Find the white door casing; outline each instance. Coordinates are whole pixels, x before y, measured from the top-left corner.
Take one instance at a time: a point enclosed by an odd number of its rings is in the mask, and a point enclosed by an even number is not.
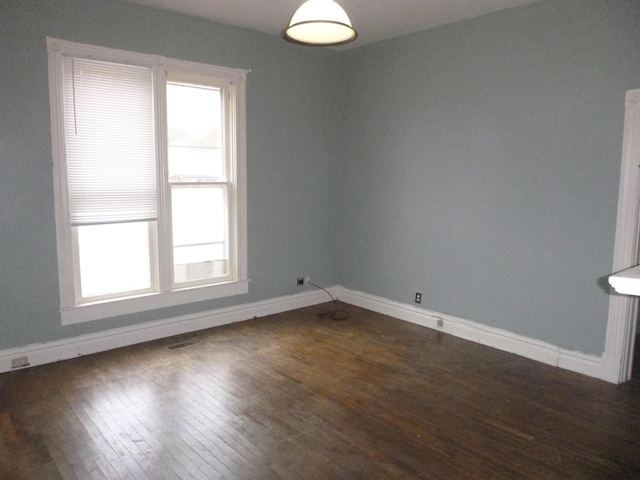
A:
[[[638,250],[640,245],[640,89],[626,91],[625,112],[621,170],[613,265],[613,273],[617,273],[637,265],[639,260]],[[602,361],[603,379],[617,383],[622,383],[630,380],[638,304],[638,297],[618,294],[612,291],[610,299],[608,322],[605,345]]]

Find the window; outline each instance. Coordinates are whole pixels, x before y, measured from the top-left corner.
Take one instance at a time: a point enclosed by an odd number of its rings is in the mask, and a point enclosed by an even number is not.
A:
[[[67,324],[247,292],[246,268],[245,91],[245,71],[79,44],[48,38],[50,95],[56,204],[56,216],[62,323]]]

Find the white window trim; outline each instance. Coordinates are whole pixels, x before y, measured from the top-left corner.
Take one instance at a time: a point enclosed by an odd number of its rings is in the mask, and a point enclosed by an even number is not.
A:
[[[99,319],[241,294],[248,293],[247,264],[246,181],[246,75],[248,71],[185,61],[160,56],[137,53],[76,43],[47,37],[53,165],[57,250],[58,259],[61,321],[63,325],[73,324]],[[235,210],[229,213],[236,223],[231,226],[236,231],[235,254],[237,273],[235,280],[222,283],[147,294],[87,304],[76,305],[76,294],[74,284],[73,260],[70,246],[72,241],[68,217],[68,205],[66,193],[66,151],[64,129],[64,115],[62,99],[63,89],[62,65],[64,55],[72,55],[109,61],[126,62],[151,68],[159,72],[167,70],[187,70],[193,74],[216,78],[230,83],[235,91],[236,101],[231,113],[233,117],[231,124],[234,131],[235,144],[231,150],[235,156],[235,181],[236,195]]]

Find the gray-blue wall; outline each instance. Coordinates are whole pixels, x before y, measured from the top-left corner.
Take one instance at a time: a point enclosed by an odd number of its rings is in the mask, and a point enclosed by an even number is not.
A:
[[[0,349],[46,341],[126,325],[300,292],[295,278],[308,274],[321,283],[335,284],[337,214],[335,184],[340,149],[334,140],[342,126],[334,119],[340,116],[340,64],[337,51],[312,49],[286,44],[279,38],[113,0],[1,0],[0,13]],[[250,70],[247,83],[248,185],[248,254],[249,294],[225,299],[66,327],[60,325],[54,213],[47,68],[46,36],[98,45]]]
[[[609,298],[603,279],[611,272],[620,170],[625,90],[640,87],[640,1],[548,0],[349,51],[344,58],[348,82],[345,153],[341,190],[342,206],[339,251],[344,286],[410,304],[415,292],[422,292],[423,307],[588,353],[603,353]]]
[[[274,37],[112,0],[4,0],[0,6],[0,349],[23,345],[299,292],[294,281],[299,274],[410,304],[416,291],[424,293],[422,306],[588,353],[602,353],[609,296],[601,281],[611,270],[621,149],[624,91],[640,87],[640,2],[633,0],[550,0],[368,46],[341,51],[296,47]],[[45,36],[252,70],[248,77],[248,213],[250,294],[68,327],[60,327],[55,237]]]

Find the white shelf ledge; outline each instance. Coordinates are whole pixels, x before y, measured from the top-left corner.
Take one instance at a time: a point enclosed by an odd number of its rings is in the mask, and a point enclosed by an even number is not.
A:
[[[609,284],[614,288],[617,293],[631,295],[640,296],[640,264],[638,266],[625,270],[609,277]]]

